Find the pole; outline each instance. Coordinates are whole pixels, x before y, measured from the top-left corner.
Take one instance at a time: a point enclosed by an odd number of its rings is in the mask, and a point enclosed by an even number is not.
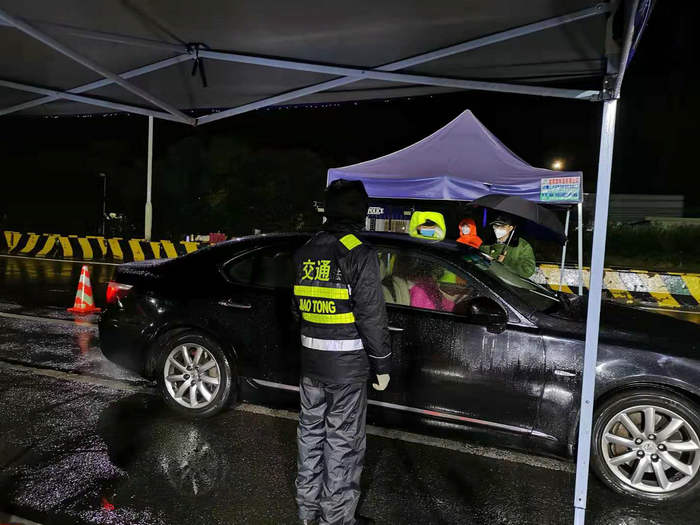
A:
[[[565,232],[566,238],[563,245],[562,250],[562,254],[560,270],[559,283],[559,291],[562,290],[564,269],[565,265],[565,261],[568,242],[569,225],[570,215],[570,208],[566,211],[565,228]]]
[[[615,123],[616,117],[617,99],[604,101],[602,123],[595,211],[594,230],[591,263],[587,322],[586,327],[585,347],[577,455],[575,492],[574,503],[575,510],[574,525],[584,525],[588,483],[594,394],[599,333],[600,312],[608,212]]]
[[[145,211],[145,231],[144,236],[145,240],[150,241],[151,239],[152,225],[152,205],[151,201],[152,179],[152,167],[153,145],[153,116],[148,116],[148,142],[147,165],[147,185]]]
[[[583,226],[583,218],[582,214],[583,210],[583,203],[579,202],[577,206],[578,210],[578,294],[579,296],[583,295]]]
[[[104,238],[106,231],[106,207],[107,185],[107,175],[104,173],[100,173],[99,175],[103,180],[103,192],[102,215],[102,235]]]

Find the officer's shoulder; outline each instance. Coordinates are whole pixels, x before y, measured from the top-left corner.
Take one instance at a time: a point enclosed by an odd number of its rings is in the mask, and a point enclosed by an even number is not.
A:
[[[355,233],[341,233],[337,235],[341,256],[347,255],[351,255],[355,257],[360,256],[365,256],[374,250],[370,243],[360,239]]]

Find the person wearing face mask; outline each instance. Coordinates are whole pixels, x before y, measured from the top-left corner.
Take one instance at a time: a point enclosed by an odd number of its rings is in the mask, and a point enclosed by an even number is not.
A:
[[[477,234],[477,228],[474,220],[470,218],[464,218],[459,224],[459,237],[457,238],[457,242],[471,246],[478,249],[482,244],[482,239]]]
[[[523,238],[515,235],[515,226],[512,219],[508,216],[504,215],[499,215],[490,223],[493,228],[497,243],[489,245],[483,245],[479,248],[492,258],[508,267],[522,277],[528,278],[534,274],[536,268],[534,252],[530,244]]]

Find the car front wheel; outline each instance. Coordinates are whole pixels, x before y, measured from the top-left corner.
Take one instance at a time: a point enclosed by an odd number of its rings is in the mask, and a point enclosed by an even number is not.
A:
[[[698,471],[700,467],[700,419],[697,405],[685,397],[663,390],[637,390],[619,393],[608,400],[598,409],[593,430],[593,467],[597,475],[608,485],[618,492],[649,501],[665,501],[687,497],[696,492],[699,480]]]
[[[198,418],[211,416],[219,412],[231,401],[233,376],[229,360],[219,344],[207,336],[196,332],[181,332],[162,339],[160,343],[158,365],[158,381],[164,400],[170,407],[187,416]]]

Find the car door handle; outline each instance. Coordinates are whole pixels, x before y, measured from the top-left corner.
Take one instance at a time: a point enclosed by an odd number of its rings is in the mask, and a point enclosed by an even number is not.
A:
[[[390,332],[403,332],[404,330],[404,328],[392,326],[389,326],[388,328]]]
[[[245,303],[240,303],[230,300],[222,300],[217,303],[221,306],[222,306],[230,308],[243,309],[251,309],[253,305]]]

